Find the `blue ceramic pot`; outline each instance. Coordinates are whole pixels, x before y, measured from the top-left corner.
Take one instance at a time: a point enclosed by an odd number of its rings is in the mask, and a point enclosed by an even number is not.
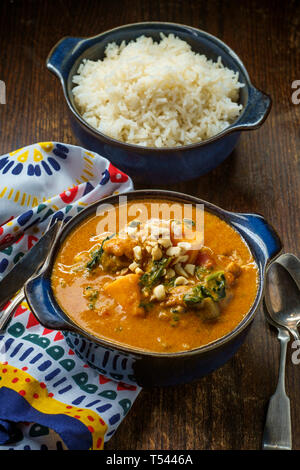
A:
[[[49,260],[40,273],[34,278],[29,281],[25,287],[25,295],[31,310],[43,326],[47,328],[61,330],[69,345],[86,363],[95,368],[101,373],[114,379],[143,386],[161,386],[172,385],[189,382],[206,374],[223,365],[227,360],[231,358],[243,342],[248,332],[258,308],[263,294],[265,270],[269,261],[278,254],[281,249],[281,243],[273,228],[259,215],[234,213],[223,210],[207,202],[192,196],[170,191],[152,190],[141,190],[127,193],[128,202],[147,199],[166,199],[176,202],[190,204],[204,204],[205,210],[209,211],[226,221],[230,225],[240,234],[250,249],[253,255],[259,270],[259,278],[257,296],[250,310],[239,325],[231,332],[225,336],[207,345],[193,350],[176,353],[155,353],[137,350],[133,348],[117,344],[94,336],[78,326],[63,312],[54,297],[51,285],[51,276],[53,263],[60,246],[72,230],[87,218],[95,214],[99,204],[117,204],[120,196],[111,196],[86,208],[68,222],[63,229],[50,255]]]
[[[241,131],[256,129],[264,122],[271,108],[271,99],[252,85],[247,72],[243,64],[236,54],[225,44],[215,37],[203,31],[187,26],[172,23],[149,22],[126,25],[119,27],[90,38],[82,38],[66,37],[54,46],[47,59],[47,68],[59,77],[70,113],[71,123],[75,135],[84,147],[99,153],[107,158],[116,166],[131,176],[135,182],[143,182],[159,184],[169,184],[193,179],[210,171],[224,161],[229,155],[237,144]],[[222,132],[206,141],[185,146],[170,148],[152,148],[123,143],[107,136],[96,130],[83,120],[76,108],[72,93],[72,79],[83,59],[97,60],[103,58],[105,49],[108,43],[133,40],[142,35],[152,36],[154,40],[160,41],[160,31],[167,35],[172,33],[189,43],[195,52],[204,54],[215,61],[220,57],[225,66],[239,73],[239,81],[245,85],[240,91],[240,102],[244,107],[243,111],[237,120]]]

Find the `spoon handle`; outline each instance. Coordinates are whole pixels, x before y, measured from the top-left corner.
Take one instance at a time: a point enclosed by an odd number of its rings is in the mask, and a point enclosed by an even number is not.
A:
[[[6,327],[10,320],[17,306],[23,301],[24,297],[24,292],[23,287],[19,292],[14,298],[6,309],[5,309],[0,318],[0,332],[4,332]]]
[[[296,326],[294,327],[290,327],[288,328],[293,337],[294,337],[295,341],[297,341],[297,345],[300,345],[300,335],[298,330]]]
[[[290,401],[285,391],[285,371],[286,359],[287,345],[290,339],[289,333],[286,330],[280,329],[278,336],[281,345],[280,360],[278,385],[275,392],[271,397],[269,403],[263,438],[263,450],[292,450],[291,414],[290,416]]]

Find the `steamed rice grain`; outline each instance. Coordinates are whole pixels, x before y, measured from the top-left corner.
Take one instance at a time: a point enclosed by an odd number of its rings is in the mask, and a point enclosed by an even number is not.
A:
[[[193,52],[189,44],[172,34],[166,37],[162,34],[159,44],[149,37],[142,36],[126,44],[124,40],[120,45],[111,43],[106,47],[104,60],[84,60],[73,78],[73,91],[75,103],[84,120],[97,130],[119,141],[149,147],[175,147],[200,142],[218,134],[236,120],[242,109],[242,105],[238,104],[239,92],[242,85],[238,80],[238,74],[222,65],[220,57],[216,63],[202,55]]]

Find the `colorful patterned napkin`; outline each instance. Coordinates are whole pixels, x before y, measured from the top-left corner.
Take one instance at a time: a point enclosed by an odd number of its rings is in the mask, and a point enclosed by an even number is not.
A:
[[[61,332],[47,329],[40,325],[24,301],[17,309],[5,333],[0,336],[0,449],[102,449],[106,441],[111,437],[126,414],[140,391],[138,387],[114,381],[100,374],[82,361],[68,345]],[[0,249],[0,278],[4,277],[10,270],[43,234],[51,218],[67,221],[89,204],[109,195],[128,191],[133,188],[131,180],[102,157],[79,147],[55,142],[43,142],[20,149],[0,157]]]

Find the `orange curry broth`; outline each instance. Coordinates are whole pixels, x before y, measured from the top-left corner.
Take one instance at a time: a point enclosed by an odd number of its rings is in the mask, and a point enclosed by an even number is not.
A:
[[[221,315],[215,320],[204,321],[192,311],[182,314],[180,320],[175,327],[158,316],[160,309],[159,301],[145,316],[133,315],[130,308],[126,309],[113,298],[103,291],[103,287],[120,276],[104,272],[98,267],[91,275],[81,271],[70,273],[60,267],[73,265],[75,256],[84,251],[89,250],[95,245],[95,241],[91,241],[91,237],[96,236],[96,227],[100,219],[98,215],[91,217],[73,230],[64,242],[57,255],[52,272],[52,287],[57,301],[66,314],[77,324],[85,330],[96,336],[117,343],[144,350],[159,352],[177,352],[196,348],[207,344],[229,333],[240,323],[249,310],[256,297],[258,285],[258,270],[251,253],[243,240],[235,230],[222,220],[209,212],[204,211],[204,245],[212,250],[214,254],[228,256],[234,253],[242,261],[242,270],[237,280],[230,290],[230,299],[222,308]],[[83,293],[85,286],[96,287],[99,292],[95,310],[91,310],[88,306],[88,302]],[[130,297],[130,292],[120,292],[120,296]],[[218,260],[218,268],[223,269],[222,261]],[[146,204],[158,201],[140,201]],[[172,204],[169,200],[158,202]],[[193,207],[193,218],[197,210]]]

